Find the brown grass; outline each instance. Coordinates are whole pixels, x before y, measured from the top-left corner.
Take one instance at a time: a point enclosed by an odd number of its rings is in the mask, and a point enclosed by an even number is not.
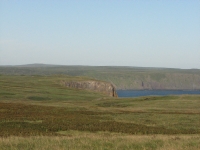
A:
[[[91,133],[91,132],[68,131],[64,133],[61,133],[66,135],[57,137],[53,136],[51,137],[47,136],[23,137],[13,137],[13,136],[6,138],[0,138],[0,146],[1,150],[17,150],[21,149],[26,150],[32,149],[39,150],[55,150],[53,149],[60,150],[68,149],[79,150],[86,150],[90,149],[99,150],[103,149],[116,150],[126,149],[143,150],[198,150],[200,147],[200,136],[198,135],[140,135],[133,135],[121,134],[106,132]]]

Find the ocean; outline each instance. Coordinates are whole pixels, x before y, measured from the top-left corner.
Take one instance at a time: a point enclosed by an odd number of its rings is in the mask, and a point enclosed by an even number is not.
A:
[[[200,90],[117,90],[118,97],[133,97],[148,96],[159,96],[174,95],[187,95],[187,94],[191,95],[195,95],[200,94]]]

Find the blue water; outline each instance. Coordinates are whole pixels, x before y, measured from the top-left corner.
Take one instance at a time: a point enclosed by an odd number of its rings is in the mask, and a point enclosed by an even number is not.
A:
[[[190,94],[197,95],[195,94],[200,94],[200,90],[196,91],[198,90],[195,91],[191,90],[192,91],[188,90],[117,90],[118,97],[133,97],[148,96],[158,96],[173,95],[177,95]]]

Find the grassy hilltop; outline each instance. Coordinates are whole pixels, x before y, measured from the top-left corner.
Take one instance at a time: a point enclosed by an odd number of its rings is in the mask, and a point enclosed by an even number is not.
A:
[[[138,89],[136,90],[148,89],[152,90],[153,89],[181,89],[200,90],[200,70],[196,69],[188,69],[190,70],[184,69],[156,68],[152,68],[130,67],[120,67],[86,66],[65,66],[53,65],[31,64],[33,65],[16,66],[12,66],[0,67],[0,74],[4,74],[27,75],[42,75],[63,74],[73,76],[85,76],[93,78],[110,82],[115,85],[117,89]]]
[[[161,149],[165,150],[174,149],[191,149],[195,150],[200,149],[200,95],[188,96],[189,95],[178,96],[150,97],[130,98],[117,98],[109,97],[103,94],[84,90],[72,89],[65,87],[60,84],[60,80],[71,81],[69,80],[83,81],[91,78],[83,77],[76,77],[60,75],[46,76],[26,76],[0,75],[0,149],[4,150],[11,149],[85,149],[136,149],[140,150],[149,149]]]

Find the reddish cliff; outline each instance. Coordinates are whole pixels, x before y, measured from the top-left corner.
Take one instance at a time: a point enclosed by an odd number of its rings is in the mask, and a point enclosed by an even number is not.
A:
[[[90,80],[88,81],[62,81],[62,85],[63,85],[70,88],[84,89],[92,91],[99,92],[106,94],[113,97],[118,97],[117,94],[117,93],[114,86],[110,83],[99,81],[94,81]]]

